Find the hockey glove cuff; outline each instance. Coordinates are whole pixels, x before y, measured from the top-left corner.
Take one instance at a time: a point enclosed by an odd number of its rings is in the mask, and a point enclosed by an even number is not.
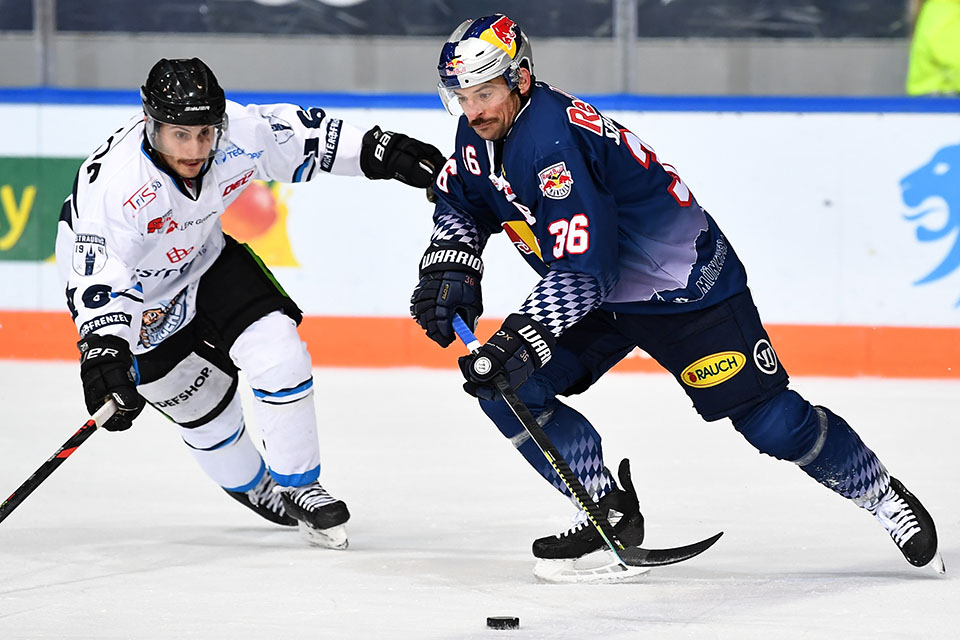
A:
[[[420,280],[411,297],[410,313],[429,338],[442,347],[448,347],[455,337],[452,325],[453,314],[459,314],[468,326],[474,329],[483,311],[481,283],[483,264],[481,257],[468,245],[461,243],[431,243],[420,262]]]
[[[106,403],[107,399],[113,399],[119,410],[102,426],[105,430],[118,431],[127,430],[145,406],[145,402],[136,389],[138,376],[134,358],[126,341],[116,336],[91,334],[77,343],[81,354],[80,373],[87,410],[92,415]]]
[[[555,338],[542,324],[522,314],[512,314],[506,318],[498,332],[474,354],[459,358],[459,366],[466,380],[463,388],[468,393],[482,399],[493,400],[498,392],[493,379],[502,374],[514,389],[521,386],[534,371],[550,361],[555,345]]]
[[[432,186],[434,179],[446,161],[446,157],[434,146],[403,134],[382,130],[376,125],[363,136],[360,157],[360,167],[365,176],[371,179],[395,179],[413,187],[425,189]]]

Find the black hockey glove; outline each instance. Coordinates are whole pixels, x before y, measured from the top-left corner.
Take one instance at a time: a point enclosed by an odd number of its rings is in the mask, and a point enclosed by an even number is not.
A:
[[[462,243],[432,243],[420,261],[420,280],[411,297],[410,313],[424,330],[429,338],[445,349],[456,337],[451,324],[454,313],[459,313],[467,325],[473,329],[483,311],[481,285],[483,266],[480,256],[470,247]]]
[[[377,125],[363,136],[360,157],[360,165],[364,175],[370,179],[395,179],[413,187],[426,189],[432,186],[434,180],[446,161],[446,157],[434,146],[400,133],[383,131]]]
[[[475,354],[459,358],[459,366],[467,381],[463,387],[466,392],[479,398],[493,400],[497,393],[493,380],[498,375],[504,375],[511,386],[515,389],[521,386],[532,373],[550,360],[555,346],[555,338],[542,324],[522,314],[512,314],[506,318],[501,327]]]
[[[103,426],[104,430],[119,431],[128,429],[144,407],[145,402],[136,389],[136,376],[133,357],[126,341],[116,336],[90,334],[77,344],[81,354],[80,373],[84,391],[85,403],[88,411],[92,416],[110,397],[117,404],[118,410]]]

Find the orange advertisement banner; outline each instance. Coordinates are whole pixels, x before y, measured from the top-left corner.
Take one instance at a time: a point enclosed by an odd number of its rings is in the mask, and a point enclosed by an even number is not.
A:
[[[960,378],[960,329],[944,328],[870,327],[797,325],[767,325],[768,332],[783,364],[791,375],[833,376],[837,377],[870,376],[897,378]],[[355,317],[312,317],[305,317],[299,332],[311,351],[315,366],[353,367],[406,367],[453,368],[464,349],[455,344],[444,350],[428,339],[410,318]],[[67,312],[0,311],[0,359],[77,360],[77,332]],[[615,371],[662,372],[658,364],[638,351],[619,364]],[[500,324],[498,319],[484,319],[476,332],[482,340],[490,336]]]

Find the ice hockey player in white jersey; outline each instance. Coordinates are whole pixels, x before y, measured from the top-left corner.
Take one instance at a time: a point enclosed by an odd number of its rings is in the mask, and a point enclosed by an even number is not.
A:
[[[314,545],[345,549],[348,508],[319,484],[320,466],[310,356],[296,329],[302,313],[251,249],[222,233],[220,215],[255,178],[298,183],[327,173],[397,180],[425,190],[446,159],[436,148],[402,134],[372,129],[366,132],[315,107],[303,108],[288,104],[243,106],[227,100],[211,69],[198,58],[157,61],[141,89],[143,112],[115,132],[82,164],[58,223],[56,254],[69,308],[79,330],[80,370],[87,410],[92,414],[112,398],[118,410],[103,427],[111,431],[126,430],[148,402],[172,420],[203,470],[233,497],[269,521],[300,528]],[[244,371],[254,394],[253,416],[264,441],[266,463],[246,431],[238,387],[238,370]]]

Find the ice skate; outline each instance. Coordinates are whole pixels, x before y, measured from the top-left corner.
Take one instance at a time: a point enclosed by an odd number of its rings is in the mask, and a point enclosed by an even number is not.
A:
[[[288,513],[297,519],[300,530],[309,543],[321,547],[340,550],[348,548],[348,540],[345,524],[349,519],[350,515],[345,503],[332,497],[319,483],[315,482],[301,487],[278,487],[278,492]]]
[[[297,526],[297,520],[286,512],[282,498],[273,490],[278,487],[268,471],[264,471],[262,477],[254,488],[245,492],[231,491],[224,489],[226,493],[267,520],[285,526]]]
[[[945,567],[938,551],[938,541],[934,521],[918,499],[895,478],[891,476],[889,488],[875,506],[866,507],[884,527],[910,564],[920,567],[933,563],[934,570],[941,574],[945,574]]]
[[[532,547],[534,556],[538,559],[533,574],[539,579],[546,582],[573,583],[596,582],[630,582],[650,571],[648,567],[624,567],[610,550],[585,512],[580,510],[572,527],[567,531],[535,540]],[[607,518],[622,543],[629,546],[641,545],[644,535],[644,521],[640,511],[638,498],[631,479],[628,460],[624,459],[621,463],[618,474],[623,489],[615,487],[600,499],[598,505]]]

